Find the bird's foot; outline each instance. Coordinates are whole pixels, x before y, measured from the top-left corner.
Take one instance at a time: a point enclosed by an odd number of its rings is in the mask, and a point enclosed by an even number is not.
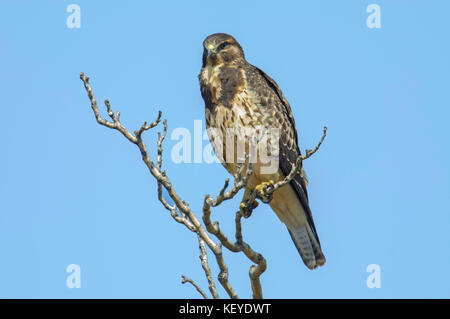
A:
[[[253,202],[243,200],[240,204],[240,211],[241,215],[245,218],[249,218],[251,216],[253,209],[254,209],[260,204],[255,200],[251,201]]]
[[[272,199],[273,198],[273,194],[272,192],[268,192],[273,186],[275,181],[271,180],[268,182],[264,182],[260,184],[255,188],[258,199],[259,198],[265,203],[269,203]]]

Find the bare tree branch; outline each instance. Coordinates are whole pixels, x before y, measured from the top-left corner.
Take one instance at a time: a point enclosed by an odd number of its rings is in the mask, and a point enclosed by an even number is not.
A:
[[[207,255],[207,251],[204,240],[199,236],[197,236],[199,243],[200,256],[199,257],[201,261],[202,267],[205,273],[206,278],[207,278],[209,289],[214,299],[219,299],[219,296],[217,290],[209,265]]]
[[[203,221],[208,231],[219,239],[223,246],[233,252],[242,252],[256,265],[252,265],[249,272],[254,299],[261,299],[263,295],[259,278],[266,269],[266,259],[260,254],[255,252],[247,243],[243,241],[242,234],[242,228],[241,221],[242,215],[240,211],[237,212],[235,221],[236,225],[236,231],[235,235],[236,241],[235,243],[229,240],[225,234],[221,230],[218,222],[211,222],[211,207],[216,206],[223,202],[223,201],[231,198],[236,195],[239,190],[246,186],[248,180],[252,173],[252,167],[249,163],[246,175],[242,178],[243,168],[240,169],[235,177],[235,186],[228,192],[225,191],[229,183],[228,178],[226,181],[218,196],[214,200],[210,195],[206,195],[203,207]]]
[[[284,180],[277,183],[273,185],[272,189],[268,190],[272,193],[279,188],[285,185],[291,181],[295,176],[298,172],[301,167],[303,161],[307,159],[313,155],[315,153],[316,153],[322,144],[326,136],[327,128],[325,125],[323,129],[323,134],[320,140],[316,146],[313,150],[306,150],[306,154],[298,157],[297,161],[293,168],[291,169],[290,173],[286,176]]]
[[[139,139],[140,139],[143,132],[155,127],[156,126],[158,125],[161,119],[162,113],[162,111],[158,111],[158,116],[156,120],[148,125],[147,126],[147,122],[144,122],[140,129],[136,131],[135,132],[135,136]],[[166,124],[165,127],[166,129]]]
[[[258,198],[267,203],[270,202],[274,192],[278,189],[291,182],[296,175],[302,167],[302,162],[307,159],[311,157],[315,153],[316,153],[322,144],[326,136],[327,128],[325,125],[323,129],[323,134],[320,140],[316,146],[313,150],[306,150],[306,154],[298,157],[295,165],[291,169],[290,173],[282,180],[274,184],[268,183],[263,184],[256,187],[252,192],[248,202],[251,202]]]
[[[234,177],[234,186],[227,192],[229,184],[228,178],[216,198],[206,195],[204,200],[202,218],[204,227],[189,206],[176,192],[166,172],[162,170],[163,152],[162,144],[167,132],[167,120],[163,121],[164,128],[162,133],[158,133],[156,166],[149,156],[146,145],[142,139],[142,133],[155,127],[161,122],[162,112],[158,111],[157,119],[149,124],[145,122],[138,130],[134,131],[134,135],[120,123],[120,112],[113,113],[109,100],[105,100],[106,111],[111,121],[102,118],[88,78],[82,72],[79,77],[82,80],[88,96],[96,119],[99,124],[118,131],[127,139],[138,147],[143,161],[151,174],[157,182],[157,197],[165,209],[169,211],[173,219],[197,235],[199,246],[201,263],[207,279],[210,292],[214,298],[219,298],[216,287],[207,258],[207,246],[213,253],[220,270],[218,280],[230,298],[239,298],[228,279],[229,274],[228,267],[223,257],[223,247],[235,252],[243,252],[246,257],[254,263],[250,268],[249,273],[253,295],[254,299],[263,297],[260,277],[267,267],[266,261],[262,255],[256,252],[243,240],[241,220],[243,216],[241,211],[237,211],[235,220],[236,228],[235,238],[237,242],[232,242],[221,230],[218,222],[211,222],[211,207],[216,207],[225,201],[233,198],[241,189],[245,187],[252,173],[252,166],[248,155],[245,162],[240,164]],[[291,181],[301,166],[302,161],[310,157],[318,150],[326,135],[326,126],[322,138],[313,151],[307,150],[305,156],[300,156],[289,174],[283,181],[263,187],[263,194],[259,194],[255,189],[246,203],[250,214],[256,206],[250,205],[255,199],[270,196],[273,192]],[[182,283],[190,282],[204,298],[209,298],[194,281],[182,275]],[[163,196],[163,189],[167,192],[174,204],[170,205]],[[209,234],[215,236],[219,242],[215,242]]]
[[[91,107],[95,115],[96,119],[98,123],[109,128],[118,130],[130,141],[136,145],[136,139],[126,128],[121,125],[119,121],[120,113],[115,116],[111,109],[109,101],[105,99],[105,104],[108,110],[108,114],[113,120],[113,122],[109,122],[101,117],[100,113],[98,109],[97,103],[92,90],[89,84],[89,78],[84,75],[84,73],[80,73],[80,78],[83,82],[88,95],[91,102]]]
[[[86,91],[91,102],[91,106],[98,123],[112,129],[118,130],[131,142],[137,145],[140,151],[142,159],[146,165],[149,171],[159,184],[163,186],[175,204],[172,206],[165,201],[162,195],[162,188],[158,187],[158,198],[166,209],[170,211],[172,217],[178,222],[183,224],[189,229],[196,232],[203,241],[213,252],[220,269],[218,277],[219,281],[231,298],[239,298],[228,281],[228,268],[223,258],[221,243],[216,244],[208,234],[188,205],[175,191],[167,175],[161,171],[162,155],[162,149],[158,151],[157,166],[150,158],[145,144],[142,139],[142,133],[156,126],[160,122],[161,116],[160,110],[156,120],[150,124],[144,123],[139,130],[135,130],[135,135],[131,134],[119,121],[120,113],[114,114],[108,100],[104,101],[108,112],[108,114],[114,122],[109,122],[101,117],[92,89],[90,86],[88,77],[81,73],[79,78],[83,81]],[[158,143],[162,144],[164,133],[159,138]],[[177,214],[177,209],[181,214]]]
[[[243,241],[241,221],[242,215],[239,210],[236,214],[236,221],[235,219],[236,227],[236,242],[241,248],[244,253],[252,262],[256,264],[251,266],[249,271],[249,275],[251,280],[251,285],[253,294],[253,298],[258,299],[263,299],[262,288],[259,278],[266,269],[267,266],[265,258],[260,254],[255,252],[247,243]]]
[[[158,150],[157,162],[157,166],[158,170],[161,170],[162,162],[162,154],[163,150],[162,148],[162,144],[166,136],[167,132],[167,121],[166,118],[163,122],[164,127],[162,135],[159,131],[158,133],[157,152]]]
[[[181,283],[184,284],[187,282],[194,286],[198,292],[202,295],[204,299],[209,299],[208,297],[198,285],[191,279],[186,277],[187,276],[182,275],[182,279]]]

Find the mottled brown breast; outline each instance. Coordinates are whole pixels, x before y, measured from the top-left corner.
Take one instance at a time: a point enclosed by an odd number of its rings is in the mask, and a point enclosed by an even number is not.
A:
[[[234,147],[237,149],[237,143],[248,149],[249,136],[245,134],[249,129],[260,127],[273,127],[274,118],[267,107],[261,107],[261,97],[258,91],[250,88],[246,74],[246,65],[222,65],[214,67],[208,66],[203,68],[199,76],[202,94],[205,102],[205,112],[206,124],[208,129],[217,128],[222,136],[214,136],[212,131],[208,130],[209,136],[217,157],[221,160],[223,164],[230,173],[234,173],[237,157],[230,161],[227,157],[227,148],[226,133],[227,129],[233,129],[238,136]],[[226,163],[222,160],[226,158]]]
[[[217,65],[207,65],[203,67],[199,76],[202,96],[205,102],[205,107],[214,113],[218,105],[231,109],[238,93],[240,93],[245,87],[245,83],[243,71],[238,65],[231,65],[219,64]]]
[[[212,65],[207,65],[201,69],[199,76],[201,92],[203,98],[205,103],[205,108],[212,110],[217,106],[220,96],[220,89],[221,85],[219,77],[222,65],[210,66]]]

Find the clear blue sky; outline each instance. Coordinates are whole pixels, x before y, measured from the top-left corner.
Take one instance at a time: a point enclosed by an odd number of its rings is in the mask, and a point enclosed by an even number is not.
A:
[[[176,2],[46,1],[7,1],[0,2],[0,105],[1,109],[0,206],[0,297],[28,297],[87,298],[95,297],[156,298],[199,298],[193,287],[179,284],[182,273],[208,289],[199,261],[196,237],[172,220],[156,199],[156,184],[142,163],[137,149],[116,132],[97,125],[78,74],[82,71],[89,75],[98,101],[109,98],[114,108],[121,111],[123,124],[134,130],[145,120],[153,120],[158,109],[163,110],[170,132],[179,126],[193,130],[194,120],[204,120],[204,107],[197,78],[201,66],[202,40],[215,31],[230,33],[241,42],[249,62],[262,68],[278,82],[293,108],[302,149],[313,147],[320,137],[323,124],[328,126],[328,137],[319,152],[304,164],[310,180],[310,202],[328,264],[311,272],[303,264],[284,226],[267,205],[260,205],[251,218],[244,221],[244,237],[268,260],[268,268],[262,277],[265,298],[333,298],[450,297],[450,174],[449,23],[449,1],[221,1]],[[169,159],[170,149],[177,142],[167,139],[164,165],[180,195],[199,213],[205,193],[217,194],[227,174],[220,164],[175,164]],[[240,297],[251,297],[248,276],[249,261],[242,256],[226,253],[232,283]],[[239,198],[214,211],[213,216],[230,235]],[[77,263],[81,268],[81,289],[66,288],[66,266]],[[381,30],[366,27],[367,6],[373,2],[381,6]],[[68,29],[66,7],[73,2],[81,7],[81,29]],[[367,265],[378,264],[381,268],[381,288],[366,287]],[[156,130],[144,135],[153,156]]]

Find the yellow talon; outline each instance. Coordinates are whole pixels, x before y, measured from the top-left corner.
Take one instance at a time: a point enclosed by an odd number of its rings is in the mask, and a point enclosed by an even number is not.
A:
[[[265,192],[267,188],[274,185],[274,181],[272,180],[268,181],[270,182],[264,182],[260,184],[255,188],[259,197],[263,202],[267,203],[271,201],[271,193],[268,197]]]
[[[239,210],[240,210],[241,215],[245,217],[246,218],[250,217],[250,216],[252,212],[259,204],[256,200],[253,200],[250,204],[249,201],[251,192],[249,189],[245,189],[244,197],[243,198],[240,204]]]
[[[268,187],[273,185],[274,183],[273,179],[268,182],[264,182],[260,184],[257,186],[256,187],[257,192],[262,196],[264,195],[264,190]]]

